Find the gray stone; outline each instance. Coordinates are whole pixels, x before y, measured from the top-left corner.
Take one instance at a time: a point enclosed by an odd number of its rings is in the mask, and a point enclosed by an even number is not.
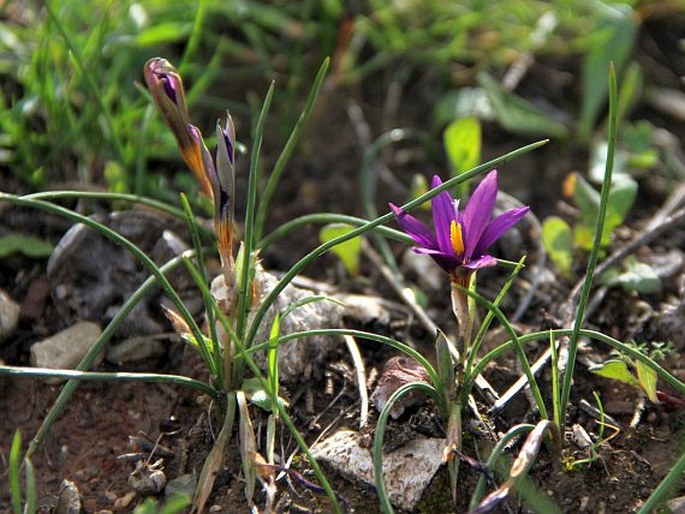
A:
[[[137,361],[153,357],[158,357],[164,354],[165,348],[163,344],[159,341],[150,337],[131,337],[115,345],[111,345],[107,348],[106,355],[106,360],[113,364],[120,365],[124,363]]]
[[[417,438],[396,450],[383,454],[383,472],[386,486],[391,503],[403,509],[413,510],[423,493],[442,463],[443,453],[446,443],[446,439],[426,438]],[[348,430],[341,430],[312,447],[314,457],[328,463],[340,472],[357,480],[374,485],[373,457],[371,449],[362,448],[358,442],[358,433]]]
[[[76,224],[67,231],[53,251],[47,265],[47,275],[52,286],[52,296],[57,313],[66,324],[72,324],[80,320],[94,320],[105,324],[117,314],[125,302],[151,274],[131,252],[105,237],[99,231],[81,224]],[[174,221],[158,213],[132,210],[112,213],[105,216],[94,216],[94,218],[131,241],[150,257],[156,264],[161,265],[186,250],[188,246],[169,229]],[[165,331],[165,320],[159,316],[157,306],[165,298],[160,287],[155,285],[144,299],[137,304],[119,327],[117,336],[122,338],[156,334]],[[166,276],[184,300],[200,297],[199,293],[188,273],[181,266]]]
[[[31,348],[31,363],[34,367],[58,369],[74,369],[89,350],[93,344],[102,333],[100,326],[92,322],[80,322],[42,341],[33,344]],[[95,365],[102,361],[102,354],[97,360]]]
[[[331,350],[342,343],[342,338],[316,336],[292,340],[280,345],[278,350],[279,376],[286,381],[298,380],[303,374],[306,367],[322,361]],[[280,335],[285,335],[300,331],[340,327],[342,323],[343,305],[329,301],[317,301],[301,305],[280,320]],[[296,287],[290,283],[278,296],[262,320],[256,335],[255,345],[269,341],[270,331],[277,312],[282,314],[295,303],[314,295],[313,291]],[[256,271],[255,282],[256,300],[253,305],[259,305],[275,287],[278,282],[278,277],[260,268]],[[226,313],[233,309],[231,291],[226,287],[223,275],[219,275],[212,282],[212,293]],[[263,366],[266,360],[266,352],[260,352],[254,355],[258,363]],[[249,318],[251,324],[256,309],[252,309]],[[219,323],[218,332],[223,332]]]
[[[20,307],[7,293],[0,289],[0,342],[14,331],[18,324],[20,311]]]

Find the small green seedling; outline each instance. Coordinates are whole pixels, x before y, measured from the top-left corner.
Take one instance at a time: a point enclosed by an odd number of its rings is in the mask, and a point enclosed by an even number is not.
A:
[[[632,359],[620,353],[619,358],[609,360],[596,366],[591,367],[590,371],[601,376],[622,382],[645,393],[651,402],[657,403],[657,373],[638,359]],[[652,342],[650,351],[645,343],[640,344],[634,343],[630,344],[637,350],[656,361],[662,361],[676,353],[669,343],[657,342]]]
[[[600,193],[596,190],[580,175],[573,173],[566,178],[564,185],[564,192],[566,196],[572,197],[579,210],[578,222],[572,227],[560,217],[548,217],[543,224],[542,233],[543,243],[550,257],[562,274],[570,278],[572,271],[573,258],[576,250],[588,251],[592,249],[595,227],[600,201]],[[609,245],[613,231],[623,223],[637,196],[637,183],[630,177],[622,176],[613,183],[609,194],[605,221],[600,244],[605,248]]]
[[[598,394],[593,391],[593,397],[595,398],[600,416],[596,421],[599,427],[596,441],[588,449],[589,455],[581,459],[569,459],[564,462],[564,468],[568,471],[574,471],[586,464],[589,465],[596,461],[599,457],[597,452],[600,447],[614,438],[620,433],[620,428],[605,421],[605,415],[602,403]],[[612,433],[605,437],[604,432],[605,427],[611,429]]]
[[[655,270],[648,264],[639,261],[632,256],[625,259],[622,270],[617,267],[611,268],[604,273],[601,278],[602,284],[608,287],[620,287],[627,291],[635,291],[639,293],[648,294],[658,293],[661,289],[661,281]]]

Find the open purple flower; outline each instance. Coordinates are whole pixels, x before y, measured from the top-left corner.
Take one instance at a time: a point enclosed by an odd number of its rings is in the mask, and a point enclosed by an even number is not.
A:
[[[497,171],[493,170],[488,174],[474,191],[462,213],[458,208],[458,201],[454,201],[446,190],[431,199],[435,234],[430,231],[423,223],[393,204],[389,204],[401,227],[417,244],[413,251],[428,255],[455,280],[464,275],[468,276],[477,269],[496,265],[496,258],[486,253],[487,249],[528,212],[529,206],[512,209],[491,220],[498,190]],[[439,186],[443,183],[438,176],[434,176],[431,185],[432,189]]]

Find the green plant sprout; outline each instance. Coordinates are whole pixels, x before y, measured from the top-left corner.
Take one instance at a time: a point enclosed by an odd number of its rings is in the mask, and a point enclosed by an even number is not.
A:
[[[624,353],[611,352],[619,358],[604,361],[606,362],[591,367],[590,371],[600,376],[624,383],[636,389],[647,396],[651,402],[658,403],[659,399],[657,393],[657,373],[648,367],[640,360],[628,357]],[[630,341],[629,345],[641,354],[645,355],[657,363],[678,354],[670,343],[658,342],[652,342],[649,346],[645,343],[638,343]]]
[[[577,459],[569,458],[562,463],[565,470],[570,471],[574,471],[585,465],[590,465],[599,459],[598,451],[601,446],[616,437],[620,432],[620,428],[606,422],[603,405],[597,393],[593,391],[593,396],[598,407],[599,413],[599,420],[595,420],[599,428],[596,441],[588,448],[588,456],[581,459]],[[604,432],[605,428],[608,428],[613,432],[604,438]]]
[[[14,514],[35,514],[37,507],[37,496],[35,475],[31,461],[28,457],[23,460],[23,464],[25,475],[25,502],[22,509],[22,494],[20,473],[22,465],[21,461],[22,441],[21,433],[18,429],[14,435],[10,450],[8,468],[9,487],[12,507]]]
[[[600,195],[580,174],[572,173],[567,178],[564,184],[564,191],[567,196],[572,197],[579,210],[578,220],[572,229],[562,218],[555,216],[549,217],[544,221],[542,229],[542,241],[550,257],[562,274],[569,279],[573,274],[573,264],[576,251],[590,251],[593,247],[593,237],[600,201]],[[608,196],[606,217],[600,242],[602,250],[610,244],[612,234],[616,228],[622,225],[637,196],[637,183],[631,179],[613,182]]]

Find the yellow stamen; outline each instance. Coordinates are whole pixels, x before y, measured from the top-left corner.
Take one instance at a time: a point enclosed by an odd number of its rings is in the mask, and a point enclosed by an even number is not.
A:
[[[463,239],[462,228],[461,224],[456,222],[457,221],[452,221],[450,227],[450,239],[452,247],[454,251],[457,256],[464,254],[464,244]]]

